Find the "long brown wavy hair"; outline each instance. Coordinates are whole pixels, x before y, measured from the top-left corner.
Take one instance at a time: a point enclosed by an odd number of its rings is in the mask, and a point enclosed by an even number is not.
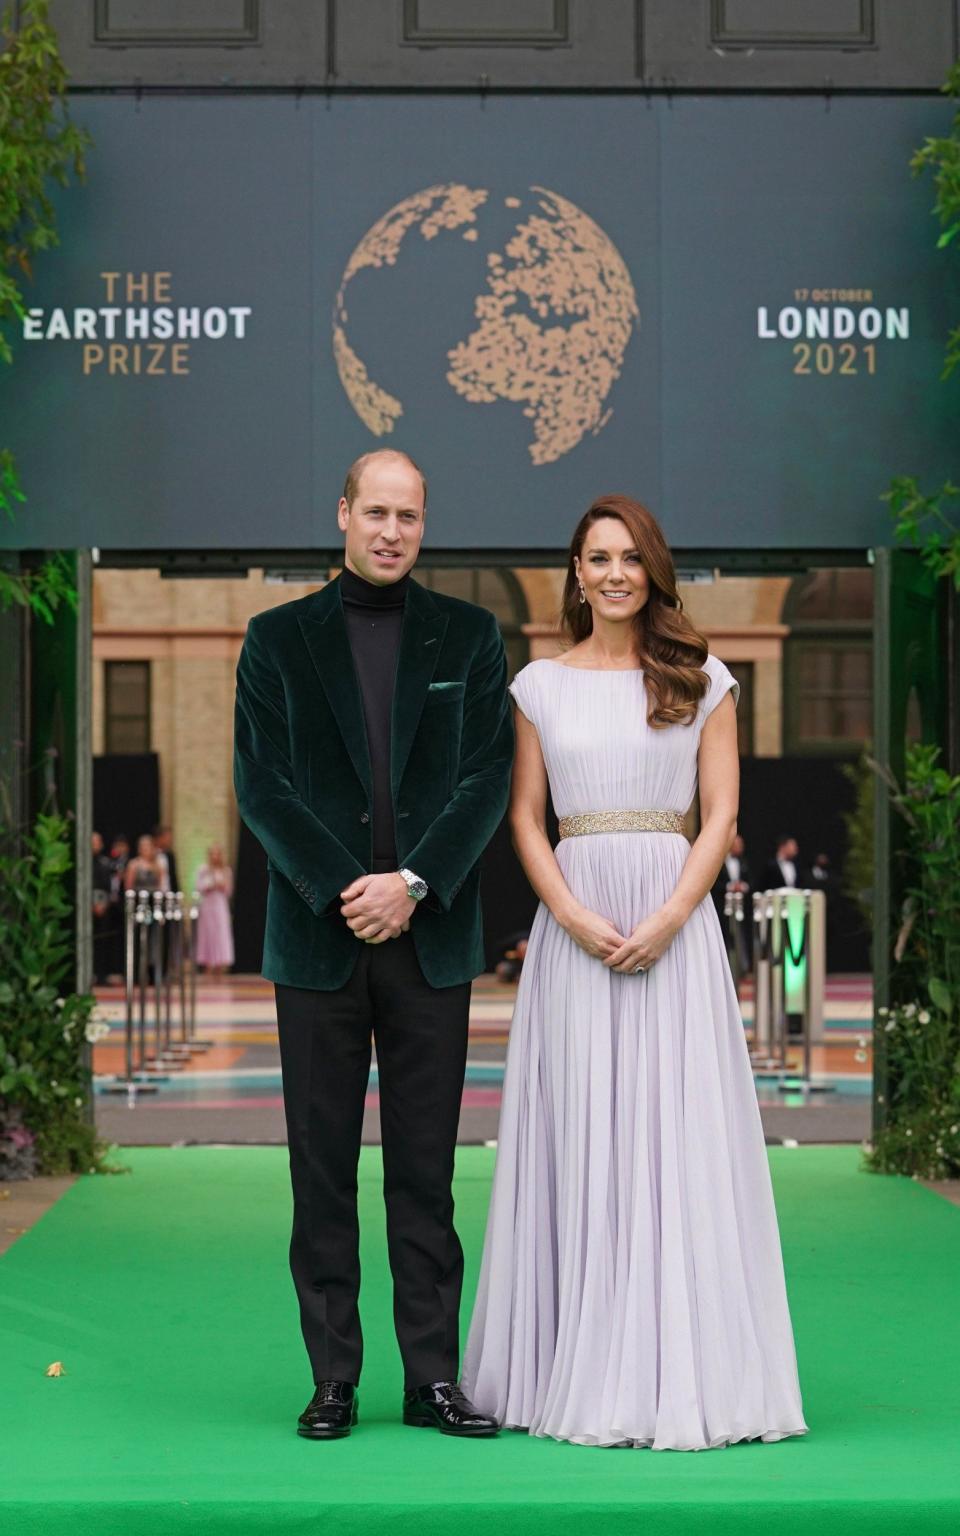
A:
[[[647,721],[653,728],[694,721],[699,702],[709,687],[709,677],[703,668],[708,652],[708,642],[682,610],[672,555],[660,526],[648,509],[638,502],[620,494],[599,497],[582,517],[572,537],[561,609],[561,625],[573,645],[585,640],[592,632],[593,621],[590,603],[581,604],[574,562],[581,554],[588,530],[601,518],[615,518],[623,523],[644,566],[649,582],[649,598],[634,618],[635,648],[649,702]]]

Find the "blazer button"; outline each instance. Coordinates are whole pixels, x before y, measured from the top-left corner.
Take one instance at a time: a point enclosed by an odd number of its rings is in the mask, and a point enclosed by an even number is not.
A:
[[[369,813],[365,811],[360,814],[360,821],[363,825],[369,823],[370,819]]]

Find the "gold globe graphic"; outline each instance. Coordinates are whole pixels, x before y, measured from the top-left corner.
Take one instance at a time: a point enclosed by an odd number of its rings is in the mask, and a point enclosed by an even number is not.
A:
[[[557,193],[534,185],[524,197],[505,195],[502,205],[511,212],[512,233],[486,251],[486,283],[473,300],[473,326],[446,351],[446,382],[463,400],[478,404],[510,402],[530,421],[529,455],[535,466],[554,462],[575,447],[587,433],[600,433],[612,413],[606,402],[620,371],[633,330],[639,327],[639,310],[629,271],[615,245],[587,213]],[[333,348],[340,379],[354,410],[375,437],[388,436],[404,413],[403,401],[378,383],[350,342],[350,288],[364,269],[395,267],[416,238],[427,242],[451,237],[474,243],[484,239],[484,213],[491,208],[491,191],[451,183],[429,187],[403,199],[376,221],[359,242],[346,265],[333,311]]]

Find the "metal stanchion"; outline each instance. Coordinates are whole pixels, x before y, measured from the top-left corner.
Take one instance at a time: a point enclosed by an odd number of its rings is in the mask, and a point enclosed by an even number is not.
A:
[[[772,1051],[770,977],[772,908],[767,899],[769,892],[754,891],[752,898],[752,907],[754,930],[753,954],[754,964],[754,1033],[750,1056],[754,1069],[767,1070],[776,1067],[777,1063]]]
[[[788,932],[783,904],[778,891],[767,892],[771,902],[770,927],[771,1046],[776,1065],[774,1071],[783,1072],[788,1071],[787,1052],[787,1013],[785,991],[785,966]]]
[[[192,1054],[189,1042],[186,1038],[181,1017],[181,1038],[178,1042],[173,1039],[172,1017],[172,995],[173,975],[178,959],[178,944],[182,920],[182,910],[179,904],[179,892],[166,892],[163,903],[166,964],[164,974],[164,1035],[166,1052],[181,1065],[185,1064]]]
[[[812,1040],[815,1027],[822,1032],[824,973],[824,910],[822,893],[783,888],[754,893],[754,1041],[750,1053],[752,1066],[758,1075],[782,1079],[777,1084],[779,1091],[830,1091],[830,1085],[812,1082]],[[802,1066],[793,1069],[788,1063],[787,1015],[799,1014],[802,1021]],[[800,934],[795,938],[789,923],[800,916]]]
[[[157,890],[147,895],[153,899],[150,911],[150,940],[149,945],[153,966],[154,1026],[154,1052],[147,1056],[148,1067],[165,1071],[179,1069],[182,1064],[170,1051],[165,1027],[170,1021],[165,1020],[163,1004],[164,940],[165,917],[164,910],[164,892]]]
[[[186,909],[189,920],[187,926],[187,950],[190,962],[189,983],[189,1041],[192,1051],[201,1053],[213,1047],[216,1042],[208,1039],[198,1039],[196,1034],[197,983],[196,938],[199,913],[199,893],[194,890],[191,894],[189,908]]]
[[[109,1082],[98,1086],[98,1091],[107,1094],[125,1094],[132,1105],[139,1095],[157,1092],[157,1083],[146,1079],[143,1074],[143,1016],[141,1022],[139,1059],[135,1067],[134,1056],[135,1035],[134,1020],[134,999],[137,971],[137,954],[144,925],[138,921],[137,893],[131,889],[124,893],[124,971],[125,993],[125,1072]]]
[[[795,968],[803,966],[803,973],[800,1011],[802,1019],[802,1064],[799,1070],[790,1074],[789,1079],[777,1085],[779,1090],[785,1092],[801,1091],[806,1093],[834,1091],[832,1084],[812,1081],[812,1039],[814,1018],[822,1019],[822,1001],[816,997],[815,990],[822,981],[820,974],[823,957],[821,948],[816,969],[814,963],[813,927],[814,903],[824,901],[823,894],[805,888],[799,895],[802,919],[801,939],[798,945],[793,945],[786,915],[784,919],[785,943],[789,957]],[[797,892],[782,892],[784,907],[791,898],[797,900]],[[821,904],[820,913],[822,919],[823,909]]]
[[[724,895],[724,916],[726,920],[728,957],[738,998],[745,969],[745,941],[743,935],[744,911],[743,892],[727,890]]]

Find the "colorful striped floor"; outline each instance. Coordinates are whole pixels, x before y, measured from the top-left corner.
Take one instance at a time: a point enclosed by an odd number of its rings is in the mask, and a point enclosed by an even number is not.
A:
[[[107,1090],[124,1071],[124,1000],[121,988],[98,988],[99,1014],[111,1024],[111,1034],[94,1047],[94,1065],[99,1121],[104,1136],[132,1143],[207,1142],[282,1142],[285,1137],[273,987],[257,976],[235,976],[218,983],[199,979],[196,1036],[212,1043],[166,1077],[150,1095],[115,1095]],[[869,1126],[872,1059],[872,994],[870,976],[837,976],[828,981],[826,1038],[812,1050],[811,1071],[816,1089],[783,1087],[778,1077],[757,1075],[757,1092],[770,1140],[862,1140]],[[485,975],[474,984],[470,1023],[470,1041],[460,1134],[463,1142],[486,1143],[496,1139],[505,1054],[516,989]],[[379,1098],[375,1064],[367,1098],[365,1141],[379,1140]],[[744,985],[743,1012],[748,1041],[751,1036],[750,982]],[[801,1065],[799,1048],[791,1046],[788,1063],[796,1070]],[[172,1038],[179,1038],[180,1026],[174,997]],[[153,998],[148,1009],[148,1043],[152,1046]]]

